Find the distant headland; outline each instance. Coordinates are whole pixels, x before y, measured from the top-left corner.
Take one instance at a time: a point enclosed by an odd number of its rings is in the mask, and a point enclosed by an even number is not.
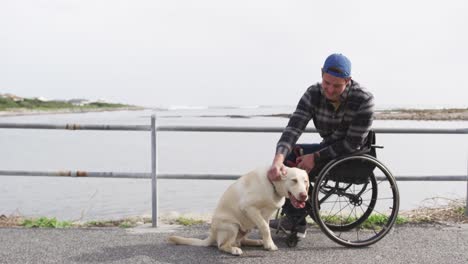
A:
[[[445,108],[443,109],[401,109],[379,110],[375,112],[375,120],[423,120],[446,121],[468,121],[468,108]],[[270,116],[274,116],[288,118],[292,115],[290,114],[277,114],[275,115],[267,115]]]
[[[85,99],[55,100],[49,100],[40,97],[28,98],[24,98],[11,94],[0,94],[0,116],[30,115],[43,114],[74,113],[131,110],[144,110],[149,108],[139,106],[117,103],[112,103],[101,100],[93,101]],[[376,110],[375,115],[375,120],[423,120],[446,121],[468,121],[468,107],[466,108],[447,108],[421,109],[405,108],[383,109]],[[255,107],[249,107],[251,113],[245,114],[239,114],[234,111],[243,107],[229,107],[225,106],[216,108],[217,110],[224,109],[223,114],[210,114],[210,107],[200,107],[150,108],[155,111],[165,112],[163,117],[168,118],[184,117],[176,111],[183,110],[206,110],[198,115],[198,117],[208,118],[212,117],[243,118],[268,117],[289,118],[294,108],[291,107],[291,112],[284,110],[278,113],[266,114],[262,114],[255,111]],[[272,108],[272,106],[261,106],[264,107]],[[229,110],[233,110],[231,115]],[[175,111],[173,116],[171,111]]]
[[[0,116],[27,115],[61,113],[73,113],[92,112],[107,111],[130,110],[140,110],[145,109],[142,107],[118,103],[107,102],[102,100],[92,101],[85,99],[55,100],[50,100],[40,97],[29,98],[21,97],[11,94],[0,94]]]

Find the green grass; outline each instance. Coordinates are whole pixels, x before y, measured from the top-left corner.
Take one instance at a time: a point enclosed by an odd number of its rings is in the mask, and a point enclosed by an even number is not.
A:
[[[137,220],[129,219],[119,220],[97,221],[90,221],[83,224],[74,224],[69,221],[60,221],[55,218],[40,217],[35,219],[24,219],[20,224],[20,226],[31,228],[65,228],[74,226],[77,227],[112,227],[129,228],[137,226]]]
[[[369,216],[369,218],[365,221],[362,223],[363,228],[370,229],[377,226],[378,227],[383,225],[388,222],[388,217],[383,215],[379,215],[373,214]],[[403,224],[408,222],[408,219],[404,217],[397,216],[397,218],[395,222],[395,224],[400,225],[398,224]]]
[[[117,220],[99,220],[89,221],[82,224],[77,225],[83,227],[114,227],[127,228],[131,228],[139,225],[140,224],[150,223],[152,222],[151,218],[147,217],[128,217],[130,218],[126,218]]]
[[[110,220],[106,221],[100,221],[98,220],[96,221],[92,220],[94,221],[89,221],[81,225],[84,227],[114,227],[119,225],[120,224],[119,222]]]
[[[128,228],[135,227],[136,225],[136,223],[129,221],[124,221],[120,223],[119,226],[121,228]]]
[[[459,206],[454,208],[455,213],[456,213],[462,216],[465,215],[466,210],[467,210],[466,206]]]
[[[369,229],[373,229],[373,228],[381,226],[388,222],[388,217],[383,215],[377,214],[372,214],[360,225],[362,228]],[[358,220],[358,217],[351,216],[349,217],[332,216],[326,217],[328,216],[322,216],[323,221],[328,224],[337,225],[343,225],[352,223]],[[397,218],[395,224],[399,225],[400,224],[404,224],[410,222],[408,221],[410,220],[405,217],[397,216]]]
[[[41,218],[33,219],[25,219],[21,224],[22,226],[30,228],[64,228],[71,227],[72,223],[68,221],[59,221],[54,217],[55,218],[39,217]]]
[[[178,224],[185,226],[189,226],[193,225],[205,223],[204,222],[203,220],[199,220],[191,218],[180,216],[182,217],[179,217],[174,221]]]

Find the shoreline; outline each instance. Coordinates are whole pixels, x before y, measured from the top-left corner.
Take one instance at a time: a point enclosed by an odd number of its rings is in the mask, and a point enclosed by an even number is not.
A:
[[[78,108],[57,109],[49,110],[44,110],[18,109],[4,110],[0,111],[0,117],[24,116],[44,115],[67,114],[75,114],[86,113],[101,112],[124,111],[138,111],[148,109],[148,108],[136,106],[128,106],[126,107],[113,107],[91,108],[86,109]]]
[[[422,120],[445,121],[468,121],[468,108],[451,108],[447,109],[401,109],[389,110],[377,111],[375,117],[376,120]]]
[[[464,109],[460,108],[452,108],[450,109],[403,109],[381,110],[375,112],[374,120],[410,120],[433,121],[468,121],[468,108]],[[289,118],[292,114],[274,114],[270,115],[254,115],[257,116],[267,117],[269,116],[285,118]],[[234,116],[234,115],[230,118],[242,118],[242,116]]]
[[[468,121],[468,108],[449,108],[447,109],[398,109],[382,110],[376,111],[374,120],[408,120],[431,121]],[[126,107],[114,107],[92,108],[85,109],[81,108],[58,109],[50,110],[13,109],[0,111],[0,117],[23,116],[62,114],[74,114],[98,112],[125,111],[137,111],[151,109],[151,108],[136,106],[128,106]],[[231,114],[219,115],[200,115],[197,117],[208,118],[220,117],[235,118],[269,117],[288,118],[292,115],[289,113],[281,113],[279,114],[261,114],[243,115]],[[181,115],[165,116],[163,118],[177,118],[184,117]]]

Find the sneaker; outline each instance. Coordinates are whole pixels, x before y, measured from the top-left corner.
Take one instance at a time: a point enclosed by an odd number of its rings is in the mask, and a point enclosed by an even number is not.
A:
[[[278,230],[282,230],[287,233],[290,234],[293,228],[294,224],[290,217],[285,217],[281,218],[275,219],[270,220],[269,224],[270,228]],[[295,227],[297,232],[296,236],[300,238],[305,238],[306,234],[307,226],[306,224],[301,225],[297,224]]]

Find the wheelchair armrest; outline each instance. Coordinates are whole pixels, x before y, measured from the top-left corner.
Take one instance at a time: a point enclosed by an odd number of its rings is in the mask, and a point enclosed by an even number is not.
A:
[[[341,158],[349,156],[353,156],[365,154],[369,154],[371,151],[373,147],[373,146],[369,148],[367,147],[363,148],[357,151],[343,156],[339,158]]]

